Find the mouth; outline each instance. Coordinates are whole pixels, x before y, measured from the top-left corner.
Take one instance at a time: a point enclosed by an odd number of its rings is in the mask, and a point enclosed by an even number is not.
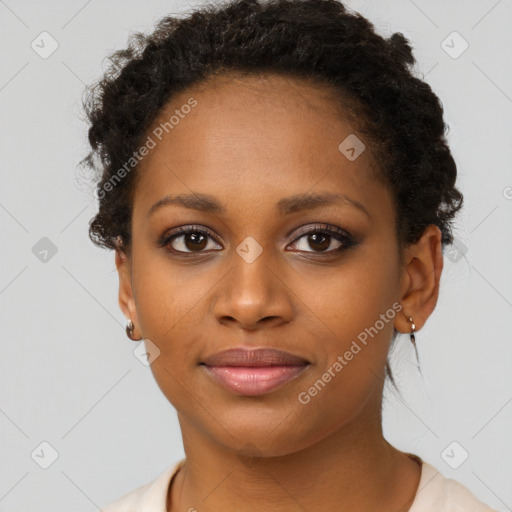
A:
[[[299,376],[311,364],[308,360],[287,352],[269,348],[249,349],[245,347],[239,347],[214,354],[200,363],[210,377],[224,388],[237,394],[252,396],[268,393],[284,385]]]

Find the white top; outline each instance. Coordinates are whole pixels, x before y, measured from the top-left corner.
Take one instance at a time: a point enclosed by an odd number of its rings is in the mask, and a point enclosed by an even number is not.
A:
[[[496,512],[476,498],[466,487],[454,480],[446,478],[428,463],[422,461],[422,470],[419,485],[415,498],[408,512]],[[173,478],[186,459],[182,459],[177,463],[172,465],[152,481],[130,492],[101,510],[101,512],[167,512],[166,504],[168,490]]]

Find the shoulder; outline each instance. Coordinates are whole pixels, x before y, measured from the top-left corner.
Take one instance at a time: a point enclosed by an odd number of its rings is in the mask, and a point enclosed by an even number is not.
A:
[[[101,512],[136,512],[166,512],[167,492],[172,479],[186,459],[183,459],[170,466],[153,480],[131,491],[105,507],[101,508]]]
[[[497,512],[480,501],[465,487],[455,480],[446,478],[434,467],[422,460],[422,471],[418,488],[414,501],[408,512],[429,512],[433,510],[440,512]],[[128,493],[114,502],[101,509],[101,512],[145,512],[166,512],[167,492],[172,479],[186,459],[182,459],[168,468],[152,481]]]
[[[435,510],[438,512],[496,512],[479,500],[464,486],[455,480],[444,477],[436,468],[422,460],[422,471],[416,496],[409,512],[424,512]]]

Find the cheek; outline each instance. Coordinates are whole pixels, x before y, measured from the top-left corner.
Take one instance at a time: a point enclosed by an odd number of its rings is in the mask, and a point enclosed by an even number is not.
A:
[[[136,261],[134,256],[133,286],[139,324],[144,337],[150,339],[161,350],[158,357],[150,366],[160,386],[162,380],[169,380],[168,384],[174,388],[178,383],[172,384],[171,377],[178,378],[183,381],[184,377],[196,363],[195,353],[191,349],[195,331],[202,328],[197,317],[203,305],[202,301],[208,286],[203,282],[189,278],[189,272],[169,264],[157,257],[141,254]]]
[[[364,402],[378,381],[384,378],[384,370],[395,319],[401,307],[397,301],[398,274],[395,256],[392,251],[369,246],[357,253],[357,256],[322,279],[302,279],[301,290],[294,290],[299,296],[307,298],[303,312],[308,318],[301,323],[318,325],[317,350],[319,357],[317,370],[308,385],[319,382],[311,392],[323,396],[319,399],[313,397],[311,401],[325,401],[338,406],[343,402],[343,408],[348,414]]]
[[[149,249],[143,248],[134,250],[133,263],[133,287],[139,322],[144,335],[148,337],[152,336],[165,344],[174,343],[178,337],[178,333],[184,329],[194,316],[194,311],[200,304],[209,286],[205,279],[193,275],[198,272],[198,268],[183,266],[172,264],[164,253],[164,249]],[[208,276],[208,272],[203,275]]]
[[[300,314],[307,318],[308,325],[316,326],[318,334],[330,340],[329,351],[341,350],[361,333],[372,326],[390,309],[397,298],[398,275],[396,261],[389,248],[387,256],[384,247],[380,252],[374,243],[373,247],[369,245],[355,252],[341,265],[324,270],[320,269],[302,272],[300,278],[290,285],[295,296],[299,298],[298,305],[302,310]],[[388,334],[393,328],[393,322],[387,317],[384,325],[378,322],[378,329]],[[303,319],[297,318],[297,322],[304,323]],[[394,309],[387,316],[392,316]]]

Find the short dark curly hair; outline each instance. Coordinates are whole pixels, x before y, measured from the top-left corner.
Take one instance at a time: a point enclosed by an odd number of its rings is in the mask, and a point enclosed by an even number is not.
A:
[[[85,109],[90,125],[88,136],[92,150],[80,163],[100,171],[95,193],[99,200],[99,211],[89,224],[89,236],[94,243],[105,248],[129,250],[131,243],[131,217],[137,167],[112,187],[114,176],[131,158],[162,109],[175,94],[194,84],[206,83],[209,78],[230,73],[261,75],[267,73],[310,80],[329,86],[342,109],[354,122],[358,133],[363,133],[376,165],[376,177],[391,190],[396,212],[396,232],[400,247],[417,241],[429,224],[440,227],[443,245],[453,243],[451,220],[462,206],[463,196],[455,186],[456,166],[446,141],[442,104],[429,85],[412,74],[411,69],[416,62],[409,41],[399,32],[386,39],[377,34],[372,23],[358,13],[348,11],[338,0],[232,0],[227,2],[206,3],[182,17],[167,16],[161,19],[151,34],[134,33],[129,38],[128,47],[109,56],[110,64],[102,79],[86,89]]]
[[[99,200],[99,211],[89,224],[89,236],[96,245],[111,249],[118,247],[118,236],[125,248],[131,245],[131,215],[136,169],[125,176],[119,185],[109,187],[113,176],[131,158],[152,122],[174,94],[207,78],[230,71],[259,74],[267,72],[312,79],[330,85],[346,109],[355,113],[359,132],[365,133],[378,162],[379,176],[392,192],[397,218],[397,237],[401,245],[416,242],[430,223],[440,227],[443,245],[453,242],[451,221],[464,202],[462,195],[455,186],[456,166],[446,141],[442,104],[429,85],[411,74],[410,68],[415,62],[410,44],[401,33],[394,33],[387,40],[376,34],[373,24],[359,14],[350,12],[337,0],[235,0],[225,3],[204,4],[186,17],[163,17],[151,35],[135,33],[130,36],[128,48],[114,52],[109,58],[111,64],[100,81],[87,88],[84,106],[90,125],[88,137],[92,150],[81,163],[95,169],[94,158],[99,157],[100,176],[95,193]]]

